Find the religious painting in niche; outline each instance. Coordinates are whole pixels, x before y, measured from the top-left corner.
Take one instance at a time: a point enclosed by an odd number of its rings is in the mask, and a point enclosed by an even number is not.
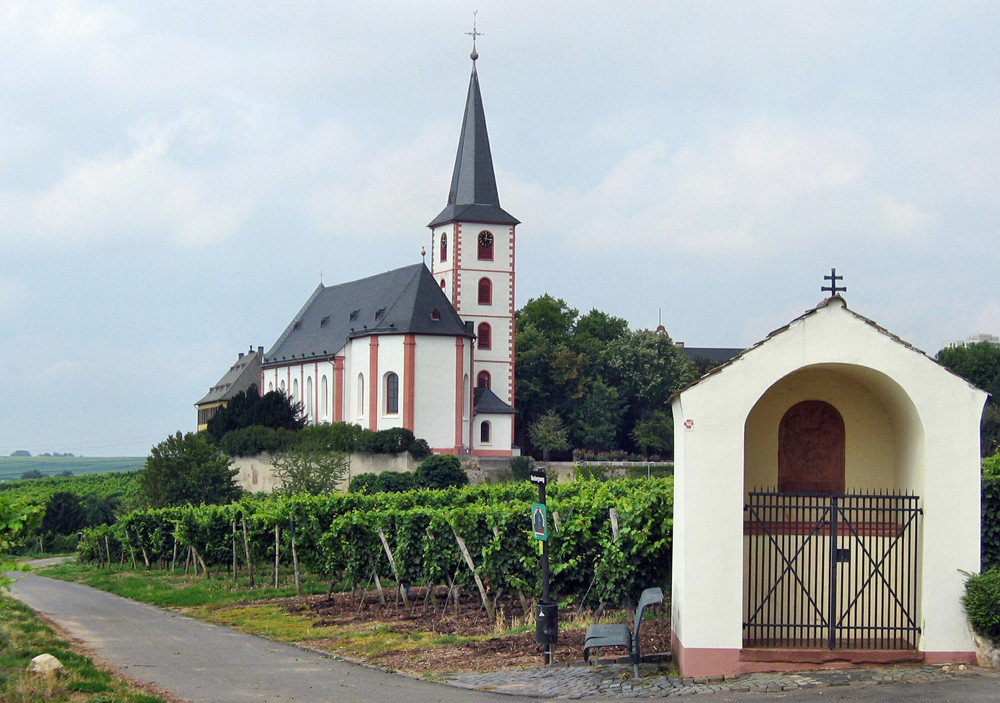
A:
[[[786,493],[817,493],[825,495],[843,494],[845,486],[845,430],[842,415],[831,405],[823,401],[811,400],[801,402],[791,407],[782,418],[779,426],[778,449],[778,491]]]

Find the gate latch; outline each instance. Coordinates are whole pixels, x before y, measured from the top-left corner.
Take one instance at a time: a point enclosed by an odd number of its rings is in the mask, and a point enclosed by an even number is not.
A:
[[[834,554],[836,564],[837,563],[848,563],[850,560],[850,548],[836,548]]]

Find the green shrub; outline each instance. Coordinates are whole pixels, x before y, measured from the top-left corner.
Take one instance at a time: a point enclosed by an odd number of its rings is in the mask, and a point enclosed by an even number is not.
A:
[[[415,438],[411,430],[403,428],[390,428],[376,432],[372,442],[373,453],[394,455],[408,450]]]
[[[416,438],[410,445],[408,449],[409,453],[413,459],[420,461],[430,456],[431,452],[431,448],[426,440],[422,438]]]
[[[982,561],[981,568],[984,572],[989,569],[1000,568],[1000,477],[984,477],[982,481],[981,520],[981,547]]]
[[[980,574],[970,575],[966,583],[966,592],[962,600],[971,625],[976,632],[995,641],[1000,643],[1000,569],[995,568]]]
[[[363,442],[363,438],[375,434],[370,431],[350,423],[338,422],[340,423],[312,425],[306,427],[297,433],[296,444],[312,449],[323,449],[345,453],[360,451],[359,447]]]
[[[535,464],[534,459],[529,456],[524,455],[511,458],[510,462],[511,470],[511,474],[514,480],[519,481],[526,481],[530,478],[530,474]]]
[[[626,467],[625,474],[626,478],[647,478],[652,477],[661,478],[668,477],[673,475],[673,463],[660,463],[662,464],[643,465]]]
[[[230,456],[255,456],[263,452],[277,452],[285,449],[295,440],[295,434],[283,429],[276,429],[257,425],[227,432],[219,443],[220,449]]]
[[[608,467],[599,465],[592,465],[578,464],[574,466],[574,476],[576,480],[586,480],[606,481],[610,478]]]
[[[376,474],[367,473],[354,476],[349,482],[348,493],[358,493],[371,494],[377,492],[376,483],[378,475]]]
[[[385,471],[377,475],[375,483],[377,492],[386,493],[404,492],[417,488],[417,479],[415,473],[403,472]]]
[[[982,459],[982,472],[983,478],[1000,478],[1000,452],[991,456]]]
[[[424,488],[445,488],[453,486],[462,486],[468,484],[468,477],[456,456],[434,455],[424,460],[415,472],[418,485]]]

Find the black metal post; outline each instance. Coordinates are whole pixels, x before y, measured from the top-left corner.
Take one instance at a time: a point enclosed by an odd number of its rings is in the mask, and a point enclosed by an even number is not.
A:
[[[828,613],[828,648],[832,650],[836,645],[835,638],[837,614],[837,578],[838,544],[837,528],[838,524],[838,501],[835,495],[830,502],[830,540],[829,557],[830,561]]]
[[[547,540],[542,540],[541,549],[542,589],[542,603],[548,604],[550,601],[550,583],[549,564]],[[554,643],[550,640],[546,646],[545,657],[545,666],[553,664],[554,654]],[[546,489],[547,475],[544,480],[538,483],[539,501],[542,505],[546,505]]]

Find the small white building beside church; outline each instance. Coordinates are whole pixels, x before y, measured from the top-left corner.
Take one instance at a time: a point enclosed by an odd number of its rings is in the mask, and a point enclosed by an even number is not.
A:
[[[500,207],[476,65],[478,55],[473,48],[473,67],[447,206],[431,221],[430,268],[417,264],[338,285],[318,287],[261,360],[260,392],[282,391],[301,404],[308,423],[351,422],[376,431],[400,426],[427,440],[434,452],[500,458],[514,454],[514,311],[515,219]]]
[[[965,575],[980,568],[980,419],[987,395],[872,321],[849,310],[843,298],[836,294],[674,396],[675,440],[675,488],[671,625],[675,659],[685,677],[865,662],[974,662],[973,647],[961,604]]]

